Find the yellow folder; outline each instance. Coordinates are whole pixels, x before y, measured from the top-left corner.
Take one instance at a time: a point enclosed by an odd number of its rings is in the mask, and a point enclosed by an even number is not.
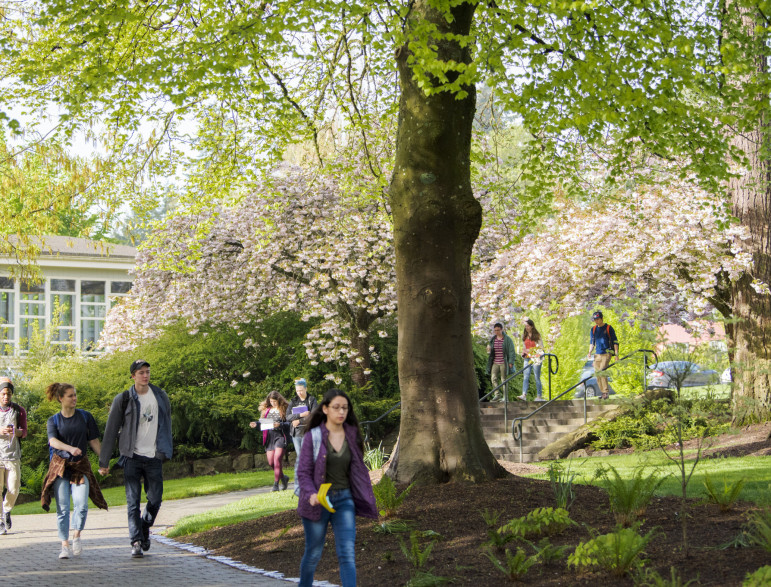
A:
[[[332,506],[327,495],[327,493],[331,487],[331,483],[325,483],[321,484],[317,495],[319,501],[322,506],[330,512],[334,514],[336,510]]]

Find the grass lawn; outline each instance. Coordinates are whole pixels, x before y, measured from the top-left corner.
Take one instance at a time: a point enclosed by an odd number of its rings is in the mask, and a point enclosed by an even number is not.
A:
[[[730,485],[741,479],[746,480],[738,499],[762,506],[771,506],[771,456],[748,456],[700,460],[689,483],[687,493],[689,497],[698,498],[707,495],[702,482],[708,473],[713,483],[718,489],[722,489],[724,482]],[[678,496],[682,495],[679,468],[659,451],[650,451],[641,453],[571,460],[562,462],[565,467],[569,465],[572,472],[579,473],[574,482],[586,484],[597,484],[595,480],[595,472],[600,465],[614,467],[622,478],[630,479],[638,466],[645,466],[650,473],[657,472],[668,477],[657,491],[657,495],[669,495]],[[540,473],[526,476],[541,479],[548,479],[548,474]],[[691,471],[687,461],[687,472]]]
[[[257,471],[244,473],[223,473],[218,475],[194,477],[164,481],[164,488],[163,497],[164,501],[243,490],[272,485],[274,475],[273,471]],[[126,505],[125,492],[123,485],[104,489],[103,493],[109,507]],[[35,514],[44,513],[38,501],[18,505],[13,508],[13,515]],[[91,502],[90,506],[94,507]]]
[[[176,537],[203,531],[216,527],[226,526],[296,508],[298,500],[291,489],[287,491],[273,492],[252,496],[216,509],[198,514],[187,516],[179,520],[176,525],[167,532],[168,537]]]

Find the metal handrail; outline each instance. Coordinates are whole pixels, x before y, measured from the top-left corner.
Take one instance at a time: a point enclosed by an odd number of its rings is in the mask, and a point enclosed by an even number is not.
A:
[[[383,419],[389,414],[396,409],[400,407],[402,401],[399,401],[392,407],[380,416],[374,420],[361,422],[359,424],[366,427],[364,442],[368,444],[370,436],[371,425],[376,423]]]
[[[524,372],[524,370],[530,367],[530,364],[511,374],[503,381],[501,383],[479,399],[479,403],[484,401],[502,387],[504,387],[503,398],[504,396],[504,433],[508,426],[508,385],[509,381],[518,375]]]
[[[533,411],[530,414],[516,418],[512,422],[512,433],[514,440],[519,443],[520,457],[520,462],[523,462],[522,429],[523,422],[529,419],[537,413],[590,379],[596,376],[596,372],[564,391],[551,400],[551,398]],[[658,361],[657,355],[654,350],[646,349],[637,349],[608,366],[605,371],[632,357],[638,353],[643,353],[643,391],[645,390],[647,370],[647,353],[653,354],[656,364]],[[584,393],[583,402],[584,420],[584,424],[587,424],[587,400],[586,393]]]

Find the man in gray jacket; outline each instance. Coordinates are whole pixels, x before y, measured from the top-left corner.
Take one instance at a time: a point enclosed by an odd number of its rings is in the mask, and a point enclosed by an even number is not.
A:
[[[135,360],[129,368],[134,383],[130,388],[114,397],[105,430],[99,462],[99,472],[103,475],[109,474],[109,461],[117,438],[120,457],[118,464],[124,468],[124,483],[127,502],[128,525],[133,557],[139,559],[150,546],[149,531],[156,518],[162,502],[163,486],[162,463],[172,457],[171,411],[169,398],[165,391],[158,387],[150,384],[150,364],[143,360]],[[147,500],[145,510],[140,514],[140,502],[143,479]]]

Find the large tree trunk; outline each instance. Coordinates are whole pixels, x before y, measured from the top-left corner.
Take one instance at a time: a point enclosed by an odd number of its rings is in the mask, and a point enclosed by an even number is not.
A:
[[[745,174],[731,182],[729,188],[734,214],[752,235],[753,268],[751,276],[746,276],[733,285],[731,293],[734,321],[731,330],[727,332],[734,352],[734,383],[733,404],[734,422],[741,423],[753,420],[768,419],[771,405],[771,296],[756,292],[751,285],[753,277],[771,285],[771,236],[768,231],[771,217],[771,145],[768,126],[762,114],[754,131],[737,134],[733,144],[743,150],[749,160]],[[755,36],[754,53],[759,74],[767,75],[769,51],[764,39]],[[750,35],[756,35],[756,13],[747,11],[743,16],[743,24]],[[741,109],[755,104],[738,104]]]
[[[502,471],[483,438],[472,354],[470,303],[470,254],[481,225],[482,211],[472,192],[470,177],[471,130],[475,109],[475,90],[467,87],[469,95],[460,101],[448,91],[429,97],[416,85],[408,61],[409,50],[405,45],[397,51],[401,93],[394,174],[389,192],[393,212],[398,300],[398,362],[402,404],[398,455],[390,461],[388,473],[398,481],[432,483],[458,479],[480,481],[498,476]],[[468,34],[475,8],[467,3],[454,8],[454,22],[448,23],[423,0],[416,0],[411,12],[416,21],[429,20],[442,32]],[[470,63],[470,53],[455,43],[442,41],[438,43],[440,59]]]

